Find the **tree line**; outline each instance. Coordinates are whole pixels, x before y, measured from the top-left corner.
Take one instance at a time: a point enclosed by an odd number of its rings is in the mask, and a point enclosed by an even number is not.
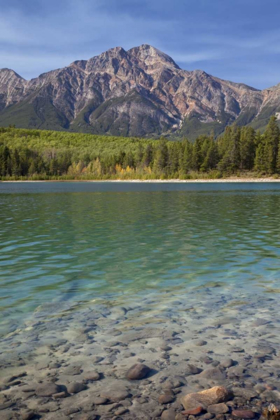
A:
[[[276,117],[271,117],[264,133],[257,132],[250,126],[241,127],[234,125],[226,128],[225,133],[216,140],[213,135],[207,136],[199,136],[193,143],[185,139],[181,141],[169,141],[163,138],[155,140],[101,137],[88,135],[34,130],[15,129],[14,127],[0,128],[0,179],[123,179],[183,179],[203,177],[216,178],[248,172],[257,176],[280,175],[280,132]]]

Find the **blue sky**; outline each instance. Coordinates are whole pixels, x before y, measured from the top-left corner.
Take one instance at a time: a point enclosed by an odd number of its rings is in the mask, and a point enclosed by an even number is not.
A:
[[[280,83],[280,60],[280,0],[117,0],[0,0],[0,68],[6,67],[11,68],[24,77],[28,79],[50,70],[65,66],[78,59],[87,59],[115,46],[121,46],[126,49],[145,43],[151,44],[168,54],[183,68],[188,70],[201,69],[220,78],[243,83],[262,89]]]

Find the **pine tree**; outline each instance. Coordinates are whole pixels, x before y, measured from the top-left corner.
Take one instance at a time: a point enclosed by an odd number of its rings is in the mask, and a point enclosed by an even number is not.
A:
[[[278,153],[276,165],[276,171],[279,175],[280,173],[280,147],[278,144]]]
[[[265,158],[266,162],[265,167],[267,173],[271,174],[275,173],[278,153],[280,133],[279,128],[277,124],[277,120],[275,116],[272,116],[269,122],[264,134],[265,144]]]
[[[19,153],[17,149],[15,149],[12,154],[11,159],[12,171],[12,175],[16,176],[16,177],[21,175],[21,165]]]
[[[165,175],[167,171],[168,155],[167,141],[165,140],[159,140],[159,143],[157,148],[156,148],[154,161],[153,168],[156,174],[161,175]]]
[[[261,141],[258,146],[256,151],[256,155],[254,163],[254,169],[259,172],[264,173],[262,172],[266,172],[266,159],[265,146],[265,142],[263,141]]]
[[[149,143],[146,147],[143,154],[142,162],[145,167],[150,167],[153,161],[153,148],[151,144]]]
[[[251,127],[243,127],[241,128],[240,139],[240,168],[242,169],[250,170],[252,169],[254,165],[255,149],[255,130]]]
[[[177,174],[179,167],[179,161],[181,149],[181,145],[179,142],[173,143],[171,143],[169,148],[168,149],[168,153],[167,172],[170,177],[178,176],[177,175]]]
[[[193,146],[188,140],[184,140],[182,144],[181,157],[180,155],[179,162],[179,171],[183,176],[187,174],[193,168],[192,164],[193,160]]]
[[[0,176],[4,176],[9,175],[8,171],[10,155],[10,152],[8,147],[3,145],[4,146],[0,146]]]
[[[218,165],[219,170],[229,173],[233,173],[240,168],[240,128],[235,126],[230,127],[226,127],[225,134],[219,143],[219,146],[221,159]]]
[[[218,161],[219,161],[218,150],[217,146],[214,140],[212,140],[209,145],[207,152],[207,153],[201,166],[201,170],[204,172],[206,172],[215,168],[216,168]]]

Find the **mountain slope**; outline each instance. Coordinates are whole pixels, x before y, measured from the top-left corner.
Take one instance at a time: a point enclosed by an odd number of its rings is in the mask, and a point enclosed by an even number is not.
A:
[[[38,128],[77,131],[127,136],[158,136],[162,135],[187,136],[191,139],[197,135],[214,131],[217,135],[224,130],[225,126],[234,122],[241,125],[251,124],[258,128],[262,128],[271,114],[280,110],[280,86],[263,91],[259,91],[248,86],[219,79],[199,70],[193,71],[182,70],[169,56],[149,45],[143,45],[126,51],[120,47],[116,47],[88,60],[77,61],[64,68],[45,73],[29,81],[23,79],[12,70],[4,69],[0,70],[0,125],[14,124],[18,127]]]

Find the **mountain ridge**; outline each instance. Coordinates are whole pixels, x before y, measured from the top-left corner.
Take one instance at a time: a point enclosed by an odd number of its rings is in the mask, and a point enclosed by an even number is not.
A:
[[[280,111],[280,84],[262,91],[243,84],[220,79],[201,70],[182,70],[170,56],[147,44],[126,50],[121,47],[112,48],[87,60],[77,60],[65,67],[44,73],[30,80],[26,80],[11,69],[0,69],[0,125],[14,124],[18,127],[62,130],[126,136],[157,137],[164,135],[172,137],[181,137],[186,136],[192,139],[198,135],[213,132],[216,136],[223,132],[226,126],[233,123],[245,125],[249,124],[260,129],[265,126],[270,116]]]

